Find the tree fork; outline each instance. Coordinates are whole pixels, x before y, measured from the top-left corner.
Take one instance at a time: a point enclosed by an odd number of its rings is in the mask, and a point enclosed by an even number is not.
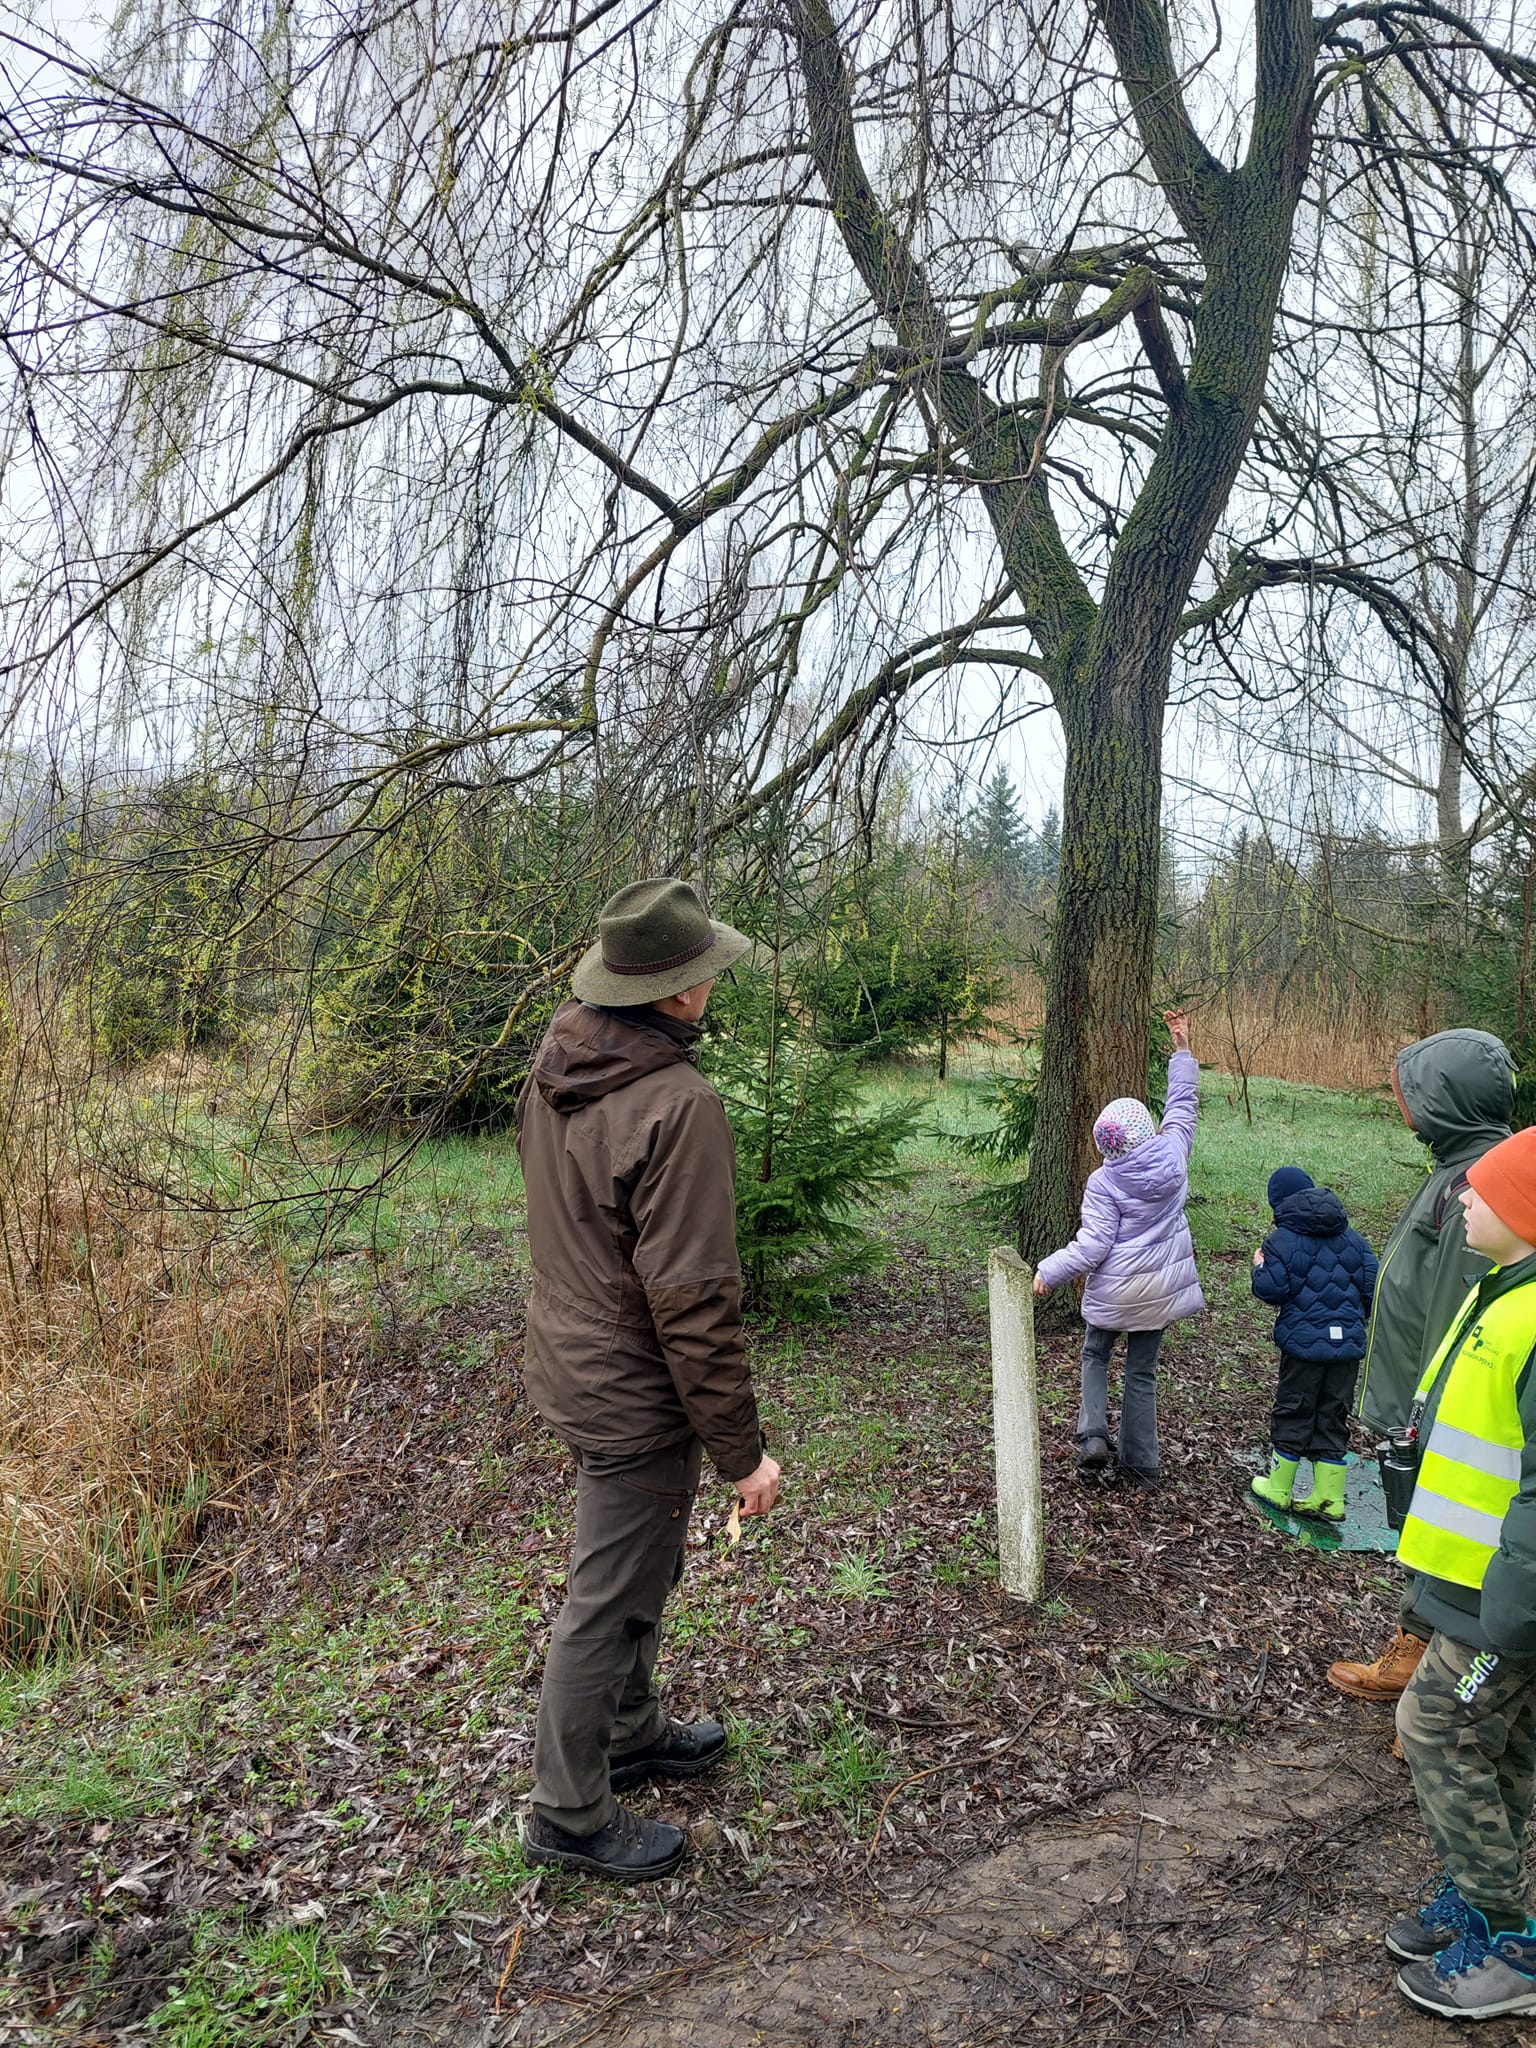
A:
[[[1058,909],[1049,957],[1036,1132],[1020,1222],[1020,1250],[1033,1260],[1071,1236],[1083,1177],[1091,1164],[1090,1122],[1105,1100],[1145,1090],[1159,890],[1162,727],[1183,607],[1247,448],[1264,394],[1273,328],[1310,147],[1311,30],[1303,0],[1261,0],[1257,23],[1255,107],[1249,155],[1236,171],[1223,167],[1199,140],[1182,101],[1160,0],[1105,0],[1101,15],[1143,144],[1167,199],[1206,260],[1206,285],[1194,322],[1194,350],[1153,461],[1113,553],[1086,660],[1064,670],[1054,693],[1067,746]]]

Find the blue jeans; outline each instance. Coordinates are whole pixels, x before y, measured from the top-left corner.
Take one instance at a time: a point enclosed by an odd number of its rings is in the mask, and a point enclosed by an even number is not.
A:
[[[1154,1478],[1159,1474],[1156,1404],[1156,1370],[1163,1330],[1134,1331],[1126,1335],[1126,1359],[1117,1456],[1121,1466]],[[1081,1373],[1081,1403],[1075,1438],[1082,1443],[1095,1436],[1108,1442],[1107,1401],[1108,1366],[1119,1332],[1087,1325],[1084,1334]]]

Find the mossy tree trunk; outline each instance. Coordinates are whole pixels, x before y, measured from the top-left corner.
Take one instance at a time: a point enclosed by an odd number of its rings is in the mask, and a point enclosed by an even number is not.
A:
[[[1057,916],[1051,945],[1037,1131],[1019,1239],[1030,1258],[1059,1243],[1074,1225],[1093,1112],[1106,1098],[1145,1087],[1159,886],[1162,730],[1174,653],[1194,580],[1247,448],[1265,389],[1274,321],[1310,150],[1315,43],[1305,0],[1258,0],[1254,106],[1248,153],[1236,168],[1222,165],[1201,140],[1185,107],[1162,0],[1103,0],[1098,13],[1152,173],[1202,265],[1187,372],[1164,323],[1155,274],[1133,268],[1086,325],[1075,318],[1083,287],[1066,278],[1041,336],[1039,396],[1027,406],[996,399],[958,351],[907,235],[882,208],[858,152],[848,68],[827,0],[791,0],[813,154],[849,257],[903,346],[931,360],[933,415],[968,459],[1063,724],[1067,751]],[[1097,599],[1069,550],[1052,507],[1043,453],[1064,401],[1069,348],[1130,318],[1166,406],[1165,424],[1140,492],[1119,534]]]
[[[1110,707],[1079,700],[1067,715],[1061,865],[1047,976],[1047,998],[1035,1140],[1030,1153],[1029,1212],[1022,1248],[1033,1257],[1064,1242],[1074,1229],[1081,1183],[1092,1163],[1091,1126],[1098,1109],[1118,1094],[1141,1094],[1145,1086],[1148,1022],[1156,929],[1161,785],[1160,701],[1148,692],[1143,708],[1156,704],[1160,715],[1116,722]]]

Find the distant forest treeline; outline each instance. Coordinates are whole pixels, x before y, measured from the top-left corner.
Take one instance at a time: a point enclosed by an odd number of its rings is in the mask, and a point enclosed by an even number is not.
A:
[[[895,774],[853,831],[829,814],[771,819],[692,853],[648,840],[634,819],[605,814],[580,784],[416,792],[402,779],[385,799],[283,795],[210,771],[144,782],[108,801],[74,802],[36,787],[14,809],[5,926],[13,957],[43,972],[105,1066],[121,1069],[169,1051],[216,1052],[256,1033],[292,1035],[291,1081],[310,1118],[325,1125],[493,1122],[504,1116],[564,980],[542,970],[589,939],[601,900],[621,878],[665,864],[690,866],[717,908],[762,942],[772,1010],[837,1057],[930,1056],[943,1072],[956,1039],[1037,1025],[1039,968],[1050,935],[1062,858],[1058,815],[1028,824],[1008,771],[997,768],[977,796],[922,800]],[[1245,824],[1194,872],[1164,843],[1158,977],[1165,993],[1196,1006],[1218,1061],[1262,1072],[1267,1038],[1305,1024],[1322,1037],[1370,1027],[1402,1038],[1460,1021],[1488,1027],[1530,1056],[1536,837],[1511,825],[1451,873],[1436,849],[1396,847],[1378,833],[1320,835],[1285,849]],[[758,1030],[744,984],[716,1007],[722,1030]]]

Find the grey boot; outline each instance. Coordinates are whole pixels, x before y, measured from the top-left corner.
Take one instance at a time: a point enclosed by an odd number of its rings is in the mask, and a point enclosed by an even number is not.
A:
[[[1417,1913],[1404,1916],[1388,1929],[1384,1938],[1388,1952],[1401,1961],[1412,1962],[1429,1960],[1455,1943],[1464,1933],[1468,1924],[1466,1903],[1452,1879],[1445,1874],[1432,1897]]]
[[[1398,1988],[1417,2006],[1446,2018],[1483,2020],[1505,2015],[1536,2014],[1536,1938],[1516,1931],[1493,1934],[1481,1912],[1468,1904],[1466,1929],[1456,1942],[1432,1958],[1407,1964],[1397,1977]]]

